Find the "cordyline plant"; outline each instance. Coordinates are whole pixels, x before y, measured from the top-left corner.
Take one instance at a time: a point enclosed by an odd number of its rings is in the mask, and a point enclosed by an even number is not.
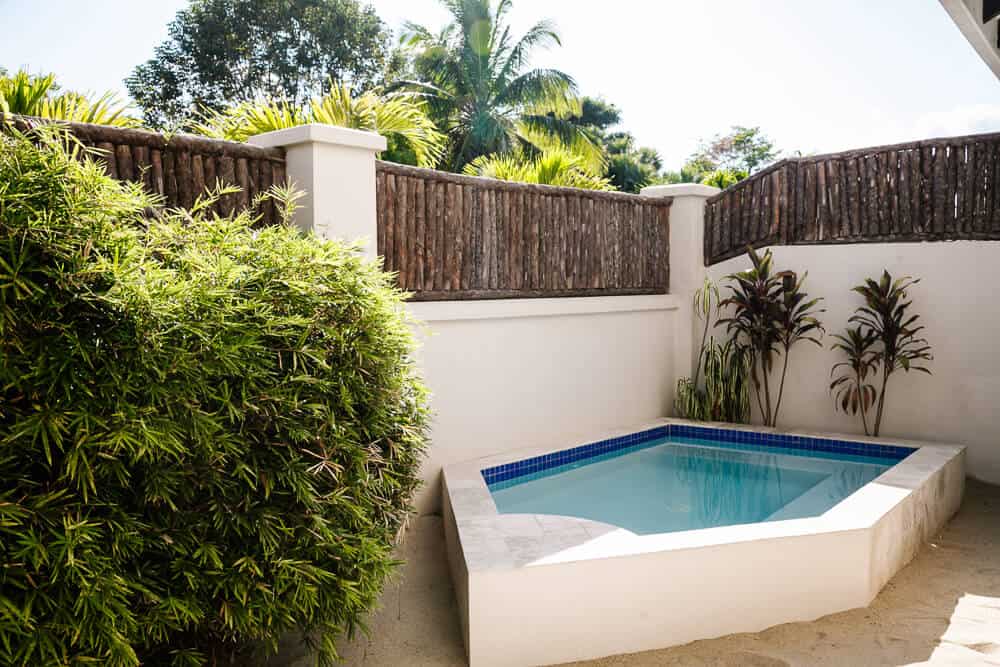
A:
[[[702,287],[696,291],[694,299],[694,315],[703,322],[700,350],[694,378],[682,378],[678,380],[675,402],[675,409],[678,415],[687,419],[748,423],[750,416],[750,401],[748,384],[750,355],[744,347],[731,339],[720,345],[708,336],[712,320],[719,312],[720,295],[717,286],[707,277]]]
[[[21,666],[95,664],[112,666],[248,664],[254,652],[273,653],[281,636],[298,631],[315,641],[320,663],[336,658],[335,637],[353,630],[375,601],[393,565],[394,540],[407,515],[418,476],[426,422],[424,391],[413,373],[410,333],[390,277],[345,245],[305,236],[285,225],[255,230],[250,213],[216,218],[205,200],[192,211],[167,211],[151,222],[142,213],[153,202],[136,186],[110,180],[99,165],[71,157],[67,139],[51,126],[28,135],[0,131],[0,664]]]
[[[831,349],[843,351],[847,356],[847,360],[834,365],[831,371],[831,376],[836,375],[830,385],[830,391],[834,393],[836,405],[845,412],[853,415],[860,414],[865,433],[870,436],[867,413],[877,398],[877,390],[870,380],[876,375],[878,368],[877,352],[873,348],[878,339],[873,332],[864,330],[860,325],[846,330],[845,334],[832,334],[836,341]]]
[[[818,335],[822,335],[823,328],[816,315],[825,311],[815,308],[821,299],[810,299],[802,289],[807,273],[800,278],[792,271],[773,272],[773,255],[769,249],[760,256],[751,246],[747,252],[752,265],[750,269],[727,276],[731,295],[720,303],[720,308],[733,307],[732,316],[719,321],[719,325],[725,324],[728,332],[736,342],[746,346],[751,353],[750,376],[764,425],[776,426],[780,410],[791,348],[801,340],[821,345]],[[776,399],[772,396],[771,377],[778,354],[783,358]]]
[[[869,434],[866,413],[874,402],[876,411],[870,435],[879,436],[883,418],[889,377],[898,370],[932,373],[922,362],[932,360],[931,347],[920,334],[924,327],[917,324],[920,315],[908,313],[911,304],[906,291],[920,280],[907,276],[894,280],[886,269],[879,280],[870,278],[852,289],[865,299],[865,305],[858,309],[848,321],[859,325],[853,330],[848,329],[848,367],[861,366],[864,371],[852,370],[855,379],[846,382],[857,387],[858,401],[856,409],[853,400],[847,404],[853,415],[860,411],[866,434]],[[863,378],[880,372],[881,379],[876,400],[874,387],[865,383]],[[842,386],[836,379],[830,389]],[[841,349],[846,349],[841,345],[835,345]],[[844,337],[837,337],[845,343]]]

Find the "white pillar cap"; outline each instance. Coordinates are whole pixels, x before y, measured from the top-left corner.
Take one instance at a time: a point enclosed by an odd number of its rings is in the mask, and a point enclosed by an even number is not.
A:
[[[680,183],[676,184],[656,185],[641,188],[640,195],[655,197],[672,197],[693,196],[706,198],[711,197],[722,191],[718,188],[707,185],[695,183]]]
[[[247,143],[263,147],[286,147],[308,143],[320,143],[355,148],[367,149],[373,151],[384,151],[387,146],[386,138],[376,133],[343,127],[324,124],[307,124],[289,128],[277,130],[248,137]]]

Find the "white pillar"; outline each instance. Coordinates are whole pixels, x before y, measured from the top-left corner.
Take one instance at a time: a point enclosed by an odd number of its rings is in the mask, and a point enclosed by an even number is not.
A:
[[[286,168],[288,180],[304,194],[294,220],[296,225],[323,238],[336,238],[348,241],[362,240],[364,256],[375,258],[377,254],[376,188],[375,159],[378,152],[386,149],[386,138],[376,133],[322,124],[309,124],[256,135],[248,139],[248,143],[264,147],[283,147],[286,152]]]
[[[692,377],[698,360],[701,331],[700,322],[693,316],[693,298],[695,291],[702,286],[706,271],[704,264],[704,217],[705,203],[708,198],[720,192],[716,187],[691,183],[650,186],[642,189],[640,194],[652,197],[673,197],[669,218],[670,232],[669,242],[670,282],[670,293],[679,297],[680,303],[675,351],[675,367],[680,376]]]

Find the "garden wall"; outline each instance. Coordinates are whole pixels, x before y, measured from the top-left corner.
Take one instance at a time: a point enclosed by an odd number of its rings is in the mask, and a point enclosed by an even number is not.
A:
[[[427,301],[651,294],[666,294],[669,284],[669,222],[672,199],[496,180],[379,162],[376,166],[377,248],[387,270],[396,273],[399,286],[412,294],[412,300]]]
[[[992,483],[1000,483],[1000,442],[998,424],[1000,388],[1000,356],[997,351],[1000,311],[996,306],[996,286],[1000,281],[1000,244],[983,240],[929,243],[870,243],[851,245],[773,247],[776,268],[810,272],[804,289],[811,295],[824,297],[827,311],[821,318],[829,333],[839,333],[846,327],[848,318],[862,298],[849,290],[868,276],[879,276],[884,267],[894,276],[910,275],[923,279],[910,292],[916,313],[921,314],[935,358],[929,365],[935,375],[897,373],[891,378],[881,436],[948,442],[967,445],[967,471],[970,476]],[[831,367],[843,357],[829,348],[833,341],[827,334],[822,350],[804,342],[794,348],[778,426],[846,433],[862,433],[860,420],[836,411],[829,389]],[[739,256],[708,268],[713,280],[749,267],[749,260]]]
[[[642,423],[667,414],[673,401],[676,331],[679,310],[678,298],[670,295],[410,303],[407,309],[426,325],[417,327],[422,345],[418,357],[426,384],[433,393],[432,405],[434,412],[430,449],[424,467],[425,486],[417,500],[421,513],[440,511],[440,470],[443,465],[478,458],[513,449],[566,444],[614,429]]]

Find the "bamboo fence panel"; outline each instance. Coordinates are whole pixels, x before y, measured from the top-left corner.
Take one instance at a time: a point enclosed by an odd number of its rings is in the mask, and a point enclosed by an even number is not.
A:
[[[412,294],[412,300],[455,300],[667,293],[669,285],[669,216],[671,199],[499,181],[380,162],[376,163],[378,248],[387,270],[396,272],[399,286]]]
[[[705,216],[705,265],[712,265],[746,252],[747,246],[965,240],[1000,240],[1000,133],[935,139],[782,160],[707,200]]]
[[[240,187],[239,193],[223,196],[214,208],[220,214],[225,215],[252,205],[260,194],[266,192],[271,186],[284,184],[286,180],[285,154],[282,149],[259,147],[244,143],[224,141],[184,134],[168,136],[145,130],[81,123],[63,123],[83,145],[93,148],[92,156],[103,163],[108,174],[116,179],[141,183],[146,191],[163,198],[164,206],[190,208],[197,198],[220,183]],[[256,213],[261,216],[260,224],[266,225],[279,223],[277,210],[269,200],[263,199]],[[20,118],[16,122],[23,128],[42,122],[34,119]]]

